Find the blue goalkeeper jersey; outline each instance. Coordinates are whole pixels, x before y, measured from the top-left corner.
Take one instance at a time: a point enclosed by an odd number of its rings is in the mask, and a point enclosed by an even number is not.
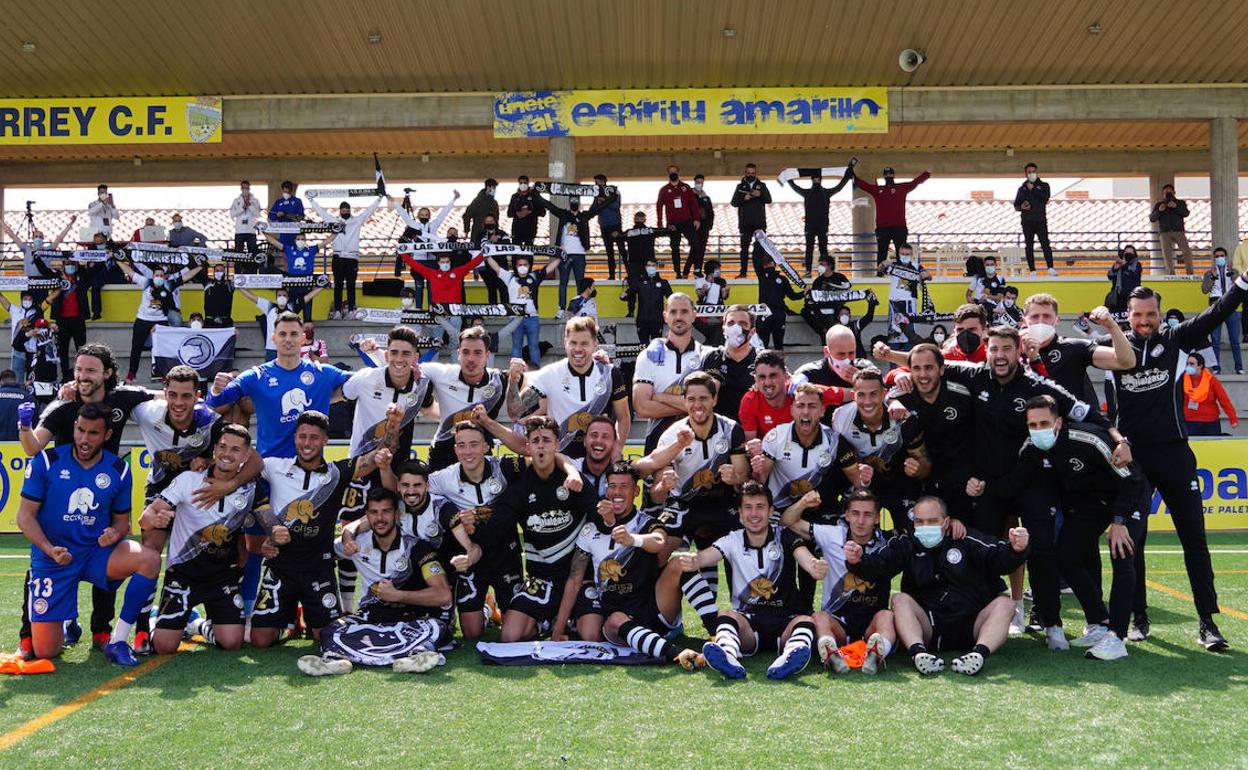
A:
[[[65,547],[77,555],[96,547],[98,538],[111,523],[113,515],[130,512],[132,480],[128,463],[106,450],[102,450],[98,461],[85,469],[75,457],[72,445],[46,449],[28,462],[21,497],[41,503],[36,519],[51,545]],[[37,566],[54,567],[55,563],[40,550],[31,545],[32,561]]]
[[[262,457],[292,457],[296,454],[294,442],[295,423],[303,411],[316,410],[328,416],[333,393],[346,383],[351,374],[333,367],[303,360],[292,370],[283,369],[276,360],[249,369],[234,380],[218,395],[209,394],[204,403],[212,409],[234,403],[244,397],[251,397],[255,410],[257,428],[256,449]]]

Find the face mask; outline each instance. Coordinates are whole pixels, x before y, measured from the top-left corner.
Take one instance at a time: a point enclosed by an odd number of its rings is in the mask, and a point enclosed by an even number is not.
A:
[[[100,201],[107,201],[108,195],[107,193],[99,193],[98,197]]]
[[[1043,346],[1056,335],[1056,330],[1054,326],[1046,324],[1032,324],[1027,327],[1029,336],[1036,340],[1039,345]]]
[[[1175,318],[1169,318],[1166,322],[1170,328],[1177,328],[1180,324],[1179,319]]]
[[[404,308],[409,308],[413,306],[414,302],[412,298],[408,297],[401,298],[401,303]]]
[[[892,185],[896,182],[893,176],[885,176],[885,184],[888,185]]]
[[[820,272],[826,274],[830,274],[831,272],[832,266],[825,263],[820,265]]]
[[[851,381],[853,376],[858,371],[854,364],[853,358],[849,359],[831,359],[830,364],[833,371],[845,381]]]
[[[1127,261],[1131,261],[1136,258],[1136,254],[1133,252],[1123,252],[1123,258]]]
[[[646,226],[644,220],[635,220],[634,223],[634,227],[638,228],[642,228]]]
[[[447,241],[453,243],[459,241],[457,234],[451,234],[447,236]]]
[[[183,227],[183,223],[181,221],[177,221],[172,223],[172,229],[177,230],[182,228]]]
[[[154,277],[152,280],[153,285],[159,288],[164,286],[166,282],[165,278],[161,277]]]
[[[946,334],[937,332],[931,336],[933,340],[937,345],[941,345],[946,339]]]
[[[485,193],[490,197],[494,197],[496,192],[494,188],[486,188]]]
[[[943,527],[939,525],[924,525],[914,527],[914,533],[915,539],[926,549],[930,549],[938,545],[944,540],[944,534]]]
[[[588,297],[591,299],[596,298],[597,290],[595,289],[590,291]]]
[[[745,181],[751,184],[755,182],[757,178],[753,175],[746,175],[745,177]]]
[[[1215,257],[1215,264],[1219,267],[1224,267],[1227,262],[1226,257],[1222,256]]]
[[[1033,430],[1029,430],[1030,439],[1035,446],[1042,451],[1047,451],[1055,445],[1057,438],[1057,433],[1055,429],[1051,429]]]
[[[190,328],[195,329],[201,329],[203,325],[201,321],[195,320],[189,323]]]
[[[718,270],[711,272],[710,277],[713,279],[718,279],[720,276],[720,272],[721,271]]]
[[[1038,174],[1031,172],[1026,175],[1028,181],[1032,182],[1036,182],[1038,178]]]
[[[306,248],[306,240],[302,239],[295,240],[296,248],[301,249]]]
[[[519,191],[523,193],[528,191],[529,187],[528,183],[519,183]]]
[[[22,308],[28,310],[33,306],[32,300],[23,300],[21,304]]]
[[[31,245],[35,248],[39,248],[43,246],[44,241],[43,238],[33,238],[31,241]]]
[[[1196,366],[1192,365],[1188,365],[1185,369],[1186,374],[1193,377],[1197,376],[1198,370]]]
[[[214,271],[214,279],[218,281],[224,280],[226,275],[224,271]]]
[[[282,192],[282,199],[287,200],[291,199],[292,195],[291,193],[287,192]]]
[[[569,202],[569,210],[575,212],[579,210],[579,203],[575,202]]]
[[[652,266],[646,266],[646,273],[649,277],[653,277],[657,275],[657,268]]]
[[[958,333],[955,338],[959,348],[964,354],[971,355],[978,349],[981,343],[981,339],[978,333],[969,330],[965,330]]]
[[[679,179],[679,175],[676,173],[669,173],[668,176],[670,182],[675,182]]]
[[[438,261],[438,269],[441,271],[449,271],[451,267],[450,261]]]
[[[77,267],[71,264],[65,266],[64,271],[67,275],[74,275],[77,271]]]
[[[986,275],[991,276],[996,273],[996,266],[985,266],[985,271]]]
[[[496,223],[487,223],[484,227],[486,232],[493,232],[496,228]]]
[[[724,327],[725,340],[728,347],[740,347],[746,340],[746,335],[742,327],[736,324],[732,324]]]
[[[1008,308],[1009,307],[1013,307],[1015,303],[1015,300],[1011,298],[1007,298],[1003,301],[1003,305]]]
[[[340,218],[345,221],[349,219],[351,215],[350,211],[344,212],[340,210]]]
[[[418,221],[422,224],[426,224],[430,221],[430,217],[424,216],[420,217],[418,217]]]
[[[849,314],[844,314],[839,316],[839,320],[842,325],[847,325],[850,323],[851,317]]]
[[[898,260],[903,264],[909,265],[912,261],[912,255],[899,255]]]
[[[703,189],[703,183],[701,182],[695,182],[694,189],[700,193]]]
[[[287,306],[288,300],[287,296],[276,296],[275,301],[276,305],[283,308]]]
[[[526,276],[529,271],[529,267],[526,265],[518,265],[515,269],[516,274],[522,277]]]

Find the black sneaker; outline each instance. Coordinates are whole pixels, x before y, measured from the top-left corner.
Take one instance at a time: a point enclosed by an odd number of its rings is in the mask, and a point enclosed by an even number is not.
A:
[[[1200,620],[1200,627],[1199,631],[1198,642],[1209,651],[1218,652],[1224,651],[1229,648],[1229,644],[1220,632],[1212,618]]]
[[[1136,619],[1128,633],[1127,641],[1132,642],[1141,642],[1147,640],[1150,635],[1150,623],[1147,617]]]

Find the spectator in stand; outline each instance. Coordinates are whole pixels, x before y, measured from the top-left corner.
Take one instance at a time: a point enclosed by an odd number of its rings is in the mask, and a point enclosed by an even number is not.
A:
[[[817,240],[821,261],[826,260],[834,263],[834,258],[830,257],[827,244],[829,223],[829,208],[831,199],[845,187],[853,178],[853,167],[849,166],[839,182],[832,188],[823,188],[821,173],[817,171],[811,178],[811,188],[801,188],[791,179],[787,184],[804,199],[805,262],[806,276],[811,277],[815,244]]]
[[[285,275],[290,276],[304,276],[313,274],[317,255],[322,251],[335,236],[334,232],[329,234],[318,244],[309,246],[303,233],[298,233],[293,244],[289,246],[281,246],[280,240],[276,238],[270,233],[265,233],[269,242],[282,247],[286,258]],[[305,287],[291,287],[289,292],[292,302],[302,305],[302,316],[304,321],[312,320],[312,303],[309,289]]]
[[[149,228],[157,226],[153,217],[148,216],[141,227],[134,230],[129,241],[132,243],[157,242],[159,241],[149,241],[143,237],[143,230]],[[167,238],[162,242],[167,242]]]
[[[595,203],[586,211],[581,210],[579,196],[570,196],[568,202],[568,208],[564,209],[551,201],[543,199],[543,206],[558,222],[551,244],[563,249],[564,255],[559,264],[559,308],[565,308],[567,301],[567,289],[571,276],[575,276],[575,285],[579,286],[584,281],[587,251],[590,243],[590,222],[600,211],[599,204]]]
[[[1219,408],[1228,416],[1232,430],[1237,427],[1239,422],[1236,410],[1219,378],[1206,367],[1203,358],[1197,353],[1188,354],[1183,382],[1184,398],[1184,416],[1189,436],[1223,436]]]
[[[619,296],[627,302],[627,317],[633,317],[637,293],[636,283],[644,276],[647,262],[655,260],[654,242],[660,230],[647,227],[645,211],[639,210],[634,213],[633,227],[624,233],[627,246],[627,255],[625,264],[626,290]]]
[[[822,339],[828,328],[835,324],[844,303],[830,303],[816,302],[811,299],[811,292],[817,291],[822,292],[846,291],[852,289],[852,283],[848,277],[836,271],[833,257],[829,256],[825,257],[821,256],[818,263],[819,270],[807,292],[807,300],[803,307],[801,314],[808,324]]]
[[[1128,244],[1121,249],[1117,257],[1107,272],[1107,276],[1112,285],[1111,289],[1106,296],[1105,305],[1112,312],[1116,313],[1125,311],[1127,307],[1127,299],[1131,292],[1142,283],[1142,266],[1137,257],[1136,251],[1133,245]]]
[[[77,221],[78,215],[74,213],[64,228],[51,243],[47,243],[41,229],[34,229],[31,233],[29,241],[25,241],[5,223],[0,219],[3,230],[18,247],[23,256],[23,272],[29,278],[51,277],[56,273],[40,258],[35,257],[34,252],[40,250],[57,250]],[[41,303],[47,296],[46,290],[31,291],[35,303]]]
[[[88,213],[90,220],[91,233],[102,233],[110,240],[117,220],[118,214],[113,197],[105,183],[97,186],[97,199],[90,202],[88,206]]]
[[[693,190],[698,200],[701,222],[696,234],[696,252],[691,248],[691,259],[697,264],[702,265],[707,249],[710,235],[713,231],[715,212],[713,203],[708,194],[704,191],[705,178],[703,174],[697,174],[694,178]]]
[[[747,263],[754,241],[754,233],[758,231],[766,231],[766,205],[772,202],[770,191],[766,184],[757,178],[756,164],[750,163],[745,166],[742,179],[735,189],[730,204],[738,210],[738,225],[741,238],[739,279],[747,276]],[[755,247],[753,262],[755,273],[761,280],[762,270],[759,250]]]
[[[21,292],[19,304],[15,306],[8,298],[0,293],[0,305],[10,314],[10,326],[9,339],[11,346],[11,366],[18,381],[24,384],[30,369],[30,355],[35,352],[35,345],[25,332],[33,326],[34,321],[42,317],[43,304],[35,299],[31,291],[26,290]]]
[[[89,290],[89,282],[79,272],[79,265],[72,260],[65,263],[61,271],[62,288],[51,296],[51,318],[55,322],[58,356],[61,367],[61,377],[63,381],[69,381],[71,375],[69,349],[72,340],[75,350],[86,343],[86,322],[89,316],[88,294]]]
[[[470,241],[478,244],[486,231],[486,222],[487,218],[491,219],[496,225],[499,217],[499,207],[495,198],[498,182],[492,178],[486,178],[482,189],[466,208],[463,215],[463,224],[468,233]]]
[[[15,442],[19,440],[18,431],[18,408],[28,397],[28,391],[19,380],[17,373],[9,368],[0,372],[0,442]]]
[[[892,167],[887,166],[882,169],[885,184],[879,185],[856,176],[855,181],[856,187],[872,197],[875,208],[877,247],[877,264],[881,263],[887,258],[890,242],[898,254],[908,238],[908,228],[906,224],[905,206],[907,195],[930,177],[930,172],[925,170],[922,174],[908,182],[898,184],[895,180],[895,173]]]
[[[1053,254],[1048,233],[1046,208],[1051,192],[1048,183],[1040,179],[1037,165],[1029,162],[1025,167],[1025,180],[1019,188],[1014,201],[1014,208],[1020,212],[1022,231],[1025,242],[1025,254],[1030,274],[1035,274],[1034,244],[1038,237],[1049,275],[1054,276],[1058,275],[1053,263]]]
[[[331,265],[333,277],[333,305],[328,317],[332,320],[354,317],[356,312],[356,283],[359,267],[359,246],[361,230],[385,198],[379,195],[358,216],[353,214],[349,202],[341,201],[336,214],[326,210],[312,197],[308,202],[323,222],[341,223],[345,229],[333,237],[334,252]]]
[[[651,340],[662,336],[663,320],[663,313],[667,297],[673,293],[669,282],[659,274],[657,261],[651,257],[644,266],[644,275],[636,281],[636,326],[639,343],[647,345]]]
[[[539,288],[542,281],[554,275],[561,260],[557,257],[549,261],[544,268],[532,270],[532,257],[527,255],[516,255],[514,262],[514,271],[506,270],[498,264],[493,256],[486,257],[486,261],[508,288],[508,302],[525,306],[524,314],[513,318],[500,332],[500,338],[510,331],[512,338],[511,358],[520,360],[526,347],[529,352],[529,361],[535,368],[540,367],[540,319],[538,311]]]
[[[571,299],[565,310],[568,317],[589,317],[598,320],[598,309],[596,301],[596,291],[594,278],[585,278],[581,284],[579,293]],[[600,339],[602,334],[601,329],[599,333]]]
[[[1213,250],[1213,265],[1204,275],[1202,283],[1202,292],[1208,296],[1210,305],[1215,304],[1229,289],[1240,274],[1229,263],[1226,249],[1218,247]],[[1210,334],[1214,358],[1213,372],[1221,375],[1220,352],[1223,325],[1225,326],[1232,355],[1236,375],[1243,374],[1242,354],[1240,349],[1241,331],[1241,314],[1239,310],[1235,310],[1220,324]]]
[[[502,304],[510,301],[508,288],[503,280],[489,264],[481,264],[477,271],[486,286],[489,304]],[[497,218],[492,216],[486,216],[482,224],[483,229],[480,238],[469,241],[479,248],[482,243],[505,243],[510,242],[508,234],[497,226]],[[509,266],[505,255],[496,254],[493,259],[496,264],[505,269]]]
[[[1158,235],[1167,274],[1172,275],[1176,274],[1175,249],[1179,249],[1182,255],[1187,275],[1194,275],[1193,259],[1185,230],[1184,220],[1190,214],[1186,202],[1177,198],[1173,184],[1167,184],[1162,187],[1163,199],[1155,204],[1149,216],[1149,221],[1158,223]]]
[[[110,274],[116,270],[115,265],[114,253],[118,247],[105,233],[98,232],[93,235],[92,242],[87,245],[88,249],[108,252],[108,257],[102,262],[83,262],[79,264],[78,274],[79,280],[88,285],[90,301],[85,310],[89,320],[101,320],[103,300],[102,290],[105,283],[111,282]],[[125,283],[124,277],[118,272],[120,282]]]
[[[262,204],[251,192],[250,182],[243,179],[240,183],[240,194],[231,202],[230,215],[234,223],[234,251],[244,253],[254,253],[259,250],[256,235],[256,226],[261,214]],[[238,265],[237,271],[241,273],[255,273],[257,268],[255,263]]]
[[[719,306],[727,304],[730,290],[726,280],[721,277],[721,266],[718,260],[711,259],[705,262],[703,275],[694,279],[694,286],[698,305],[706,305]],[[724,343],[722,318],[698,316],[694,323],[695,329],[704,335],[706,345],[718,346]]]
[[[804,299],[804,292],[793,286],[785,275],[778,271],[771,256],[764,253],[759,260],[758,271],[758,284],[759,302],[765,305],[771,310],[771,314],[765,318],[760,318],[758,324],[758,333],[765,347],[772,350],[780,351],[784,350],[784,342],[788,311],[786,299]]]
[[[211,266],[211,278],[205,286],[203,298],[205,326],[209,328],[226,328],[235,326],[232,316],[234,291],[233,281],[228,278],[226,269],[224,265],[219,264]]]
[[[26,332],[28,339],[32,341],[36,351],[30,355],[30,374],[31,390],[38,408],[41,410],[56,398],[58,389],[58,371],[61,359],[57,351],[59,342],[57,325],[39,317]]]
[[[982,274],[972,275],[970,283],[966,291],[965,302],[978,302],[983,300],[988,293],[995,287],[1005,285],[1005,278],[998,272],[997,260],[995,256],[985,256],[982,261]]]
[[[433,269],[415,259],[410,255],[402,255],[404,259],[414,272],[428,282],[431,303],[463,304],[464,300],[464,282],[468,275],[484,261],[484,257],[478,252],[466,263],[457,266],[453,265],[451,254],[444,252],[437,254],[437,268]],[[438,324],[448,334],[451,357],[454,361],[457,353],[459,334],[462,328],[463,318],[457,315],[436,316]]]
[[[392,208],[407,225],[398,242],[425,242],[437,239],[437,232],[453,209],[455,203],[460,197],[458,190],[454,190],[451,200],[441,208],[436,216],[431,218],[429,207],[420,207],[417,211],[414,220],[411,215],[411,202],[408,196],[390,199]],[[411,273],[418,305],[425,292],[425,280],[413,269]],[[396,254],[394,270],[394,276],[399,277],[402,273],[404,255]]]
[[[205,321],[203,313],[198,312],[193,312],[189,315],[187,324],[188,328],[198,330],[204,328]]]
[[[320,363],[328,357],[328,349],[324,340],[316,338],[314,323],[306,320],[303,325],[304,341],[301,347],[301,358],[308,360],[315,363]]]
[[[275,200],[270,207],[268,213],[268,222],[302,222],[305,218],[303,202],[295,195],[295,184],[289,180],[284,180],[280,186],[281,194],[279,199]],[[283,251],[287,248],[295,245],[297,234],[293,233],[282,233],[277,238],[277,247],[279,251]],[[266,238],[272,234],[266,233]]]
[[[205,247],[208,241],[207,236],[192,228],[186,226],[180,213],[174,213],[171,218],[171,228],[168,234],[168,245],[175,248],[188,247]]]
[[[169,324],[170,313],[178,313],[175,289],[192,278],[202,270],[201,266],[184,269],[173,275],[168,275],[164,265],[157,265],[151,268],[151,277],[138,273],[129,263],[122,261],[118,265],[127,278],[143,289],[135,321],[133,321],[128,373],[125,379],[126,384],[132,384],[137,375],[139,360],[155,326]]]
[[[695,193],[686,183],[680,181],[679,168],[675,165],[669,165],[667,169],[669,182],[660,188],[656,203],[657,223],[658,229],[663,229],[666,217],[667,228],[671,233],[671,252],[675,277],[687,277],[688,265],[682,275],[680,261],[680,243],[682,236],[690,248],[690,261],[693,260],[701,222],[701,208]]]
[[[616,280],[616,264],[615,255],[618,248],[620,263],[621,275],[624,271],[624,263],[627,258],[622,228],[621,207],[621,199],[617,189],[608,189],[608,178],[602,174],[596,174],[593,179],[598,191],[593,199],[592,208],[598,211],[598,223],[606,254],[608,273],[608,280]]]
[[[518,178],[518,190],[511,196],[506,213],[511,218],[512,236],[514,243],[531,247],[535,241],[540,219],[546,215],[543,201],[538,194],[531,186],[529,177],[521,174]]]

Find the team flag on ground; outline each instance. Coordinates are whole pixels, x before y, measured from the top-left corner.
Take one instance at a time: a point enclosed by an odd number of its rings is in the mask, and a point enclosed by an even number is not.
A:
[[[198,329],[160,325],[154,328],[152,347],[153,371],[155,377],[164,377],[172,367],[182,364],[190,366],[206,379],[210,379],[231,365],[235,350],[235,328]]]

